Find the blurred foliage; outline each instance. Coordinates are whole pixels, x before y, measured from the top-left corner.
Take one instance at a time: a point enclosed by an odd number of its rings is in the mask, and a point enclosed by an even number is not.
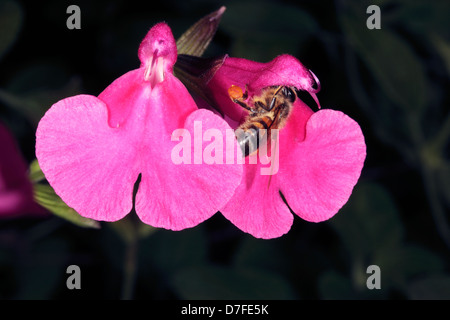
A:
[[[341,110],[359,122],[365,135],[368,153],[362,176],[349,201],[337,215],[328,222],[313,225],[296,217],[291,232],[279,239],[259,240],[241,232],[219,214],[195,228],[176,232],[155,229],[140,223],[133,213],[119,222],[98,224],[96,228],[84,228],[72,222],[80,217],[60,201],[60,212],[46,218],[25,218],[0,221],[0,299],[121,298],[123,287],[129,288],[128,296],[140,299],[450,299],[449,251],[450,247],[449,215],[450,201],[450,92],[450,2],[442,0],[312,1],[208,1],[202,0],[153,2],[134,4],[120,0],[78,1],[81,12],[81,30],[67,30],[66,25],[68,2],[55,0],[35,2],[0,0],[0,120],[13,132],[30,167],[30,178],[43,198],[53,192],[41,176],[34,158],[34,134],[38,121],[52,104],[65,97],[81,93],[97,95],[118,76],[138,66],[137,47],[152,24],[166,20],[177,38],[200,18],[223,5],[227,7],[216,35],[203,56],[230,55],[265,62],[284,52],[296,56],[320,78],[323,87],[319,96],[322,106]],[[82,290],[68,290],[66,268],[72,264],[80,265]],[[381,7],[381,29],[368,30],[366,8],[373,3]],[[368,289],[366,285],[369,265],[379,265],[381,272],[381,289]]]
[[[0,26],[1,30],[8,30],[8,32],[2,32],[0,36],[0,59],[7,53],[9,49],[14,43],[20,30],[23,18],[22,10],[20,5],[14,1],[0,1]]]

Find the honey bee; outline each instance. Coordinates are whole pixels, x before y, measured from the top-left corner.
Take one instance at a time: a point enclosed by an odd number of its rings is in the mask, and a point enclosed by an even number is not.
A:
[[[280,129],[284,126],[296,99],[296,88],[287,86],[272,86],[263,88],[259,95],[251,97],[249,103],[245,102],[248,98],[248,92],[246,88],[244,93],[241,88],[233,85],[228,90],[229,95],[233,102],[248,110],[249,113],[244,122],[235,131],[238,143],[245,158],[246,157],[258,150],[261,140],[266,134],[269,138],[271,129]]]

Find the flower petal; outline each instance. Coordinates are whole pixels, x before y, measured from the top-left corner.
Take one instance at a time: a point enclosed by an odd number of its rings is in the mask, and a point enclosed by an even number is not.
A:
[[[189,150],[183,150],[191,155],[188,162],[177,164],[166,156],[171,154],[173,149],[177,143],[168,141],[160,141],[161,145],[150,152],[156,161],[143,162],[142,180],[136,198],[136,211],[142,221],[153,226],[176,230],[192,227],[209,218],[228,202],[242,178],[242,165],[237,164],[236,158],[241,157],[240,153],[233,150],[238,150],[233,131],[223,119],[208,110],[197,110],[188,117],[184,125],[184,133],[183,140],[191,138]],[[205,136],[206,132],[211,129],[215,130],[219,139],[224,138],[221,142],[226,152],[219,157],[219,164],[205,164],[205,147],[209,144],[200,140],[199,148],[195,140]],[[226,155],[234,151],[235,158],[226,165]],[[227,133],[231,138],[231,143],[226,143]],[[222,148],[218,147],[217,152],[221,152]]]
[[[285,127],[279,131],[281,145],[286,145],[286,147],[280,148],[280,155],[281,157],[285,154],[289,155],[293,143],[300,143],[305,139],[306,135],[306,129],[307,123],[310,118],[314,113],[310,107],[305,103],[298,98],[294,103],[291,113],[288,118]]]
[[[320,110],[311,116],[306,125],[306,136],[304,140],[295,142],[291,141],[280,141],[280,150],[289,149],[289,153],[280,153],[279,186],[289,205],[295,213],[307,221],[318,222],[331,218],[347,201],[361,173],[366,154],[366,148],[363,135],[359,126],[355,121],[340,111],[328,110]]]
[[[236,226],[243,231],[249,233],[255,237],[259,238],[268,239],[279,237],[288,232],[292,226],[293,220],[293,215],[280,196],[276,180],[277,176],[265,175],[260,175],[261,165],[257,164],[249,164],[244,166],[244,178],[241,184],[236,190],[234,195],[226,206],[221,209],[222,214]]]
[[[177,57],[177,50],[176,43],[170,28],[166,23],[162,22],[152,27],[144,38],[140,45],[138,52],[138,56],[141,62],[141,67],[151,67],[157,58],[162,57],[166,61],[164,71],[171,71],[172,66],[175,64]]]
[[[123,129],[109,127],[107,120],[107,107],[104,102],[94,96],[84,95],[79,95],[59,101],[48,110],[38,125],[36,136],[36,154],[41,168],[50,184],[65,203],[77,211],[80,215],[98,220],[115,221],[120,219],[130,212],[132,205],[133,186],[138,176],[138,171],[132,167],[132,154],[125,152],[128,148],[126,139],[123,139]]]
[[[108,123],[111,128],[117,128],[124,125],[127,120],[130,116],[134,106],[129,100],[134,99],[131,95],[139,93],[139,89],[142,85],[142,80],[144,76],[145,69],[143,68],[130,71],[113,81],[98,97],[100,100],[105,102],[108,112]]]

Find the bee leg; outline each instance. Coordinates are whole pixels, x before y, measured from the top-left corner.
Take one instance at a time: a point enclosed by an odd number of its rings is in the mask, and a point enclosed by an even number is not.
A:
[[[254,112],[254,110],[244,102],[237,99],[233,99],[233,102],[238,104],[242,107],[250,111]]]
[[[271,111],[275,105],[276,101],[276,97],[273,97],[269,105],[270,106],[267,106],[263,103],[258,101],[254,103],[259,107],[260,111],[261,109],[265,111],[261,111],[258,113],[264,113],[268,111]]]
[[[246,83],[245,88],[245,90],[242,95],[241,97],[236,98],[232,98],[232,100],[233,102],[238,104],[242,107],[250,111],[254,112],[253,108],[252,108],[246,103],[243,101],[247,100],[248,96],[248,86]]]
[[[269,109],[262,103],[263,102],[258,101],[254,103],[257,108],[256,113],[262,114],[265,113],[271,109]]]
[[[245,88],[245,90],[243,94],[242,99],[245,100],[248,98],[248,86],[246,83]]]

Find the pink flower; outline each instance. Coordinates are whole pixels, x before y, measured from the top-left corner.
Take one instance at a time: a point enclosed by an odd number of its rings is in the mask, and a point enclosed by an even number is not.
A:
[[[223,119],[207,110],[199,110],[185,87],[173,74],[173,66],[177,58],[177,48],[170,29],[165,23],[159,23],[150,30],[139,47],[138,55],[141,62],[140,68],[129,72],[117,79],[98,96],[80,95],[64,99],[53,105],[41,120],[37,129],[36,154],[41,168],[50,184],[62,200],[84,217],[105,221],[116,221],[128,214],[133,209],[133,188],[140,174],[141,178],[135,198],[135,211],[142,221],[153,226],[176,230],[192,227],[210,217],[228,202],[242,178],[242,166],[238,164],[177,164],[172,161],[171,154],[179,138],[171,135],[177,129],[183,129],[188,133],[192,133],[196,124],[201,123],[201,134],[213,127],[223,133],[230,128]]]
[[[0,124],[0,143],[2,154],[0,158],[0,218],[14,218],[25,215],[41,215],[46,211],[33,201],[33,189],[27,173],[28,168],[15,142],[13,137],[8,130],[4,126]]]
[[[242,183],[236,190],[233,197],[221,210],[222,214],[240,229],[259,238],[276,238],[288,232],[293,222],[292,211],[307,221],[318,222],[331,218],[347,202],[361,173],[366,153],[366,148],[363,135],[359,126],[356,122],[340,111],[325,109],[314,112],[300,99],[296,99],[291,113],[284,128],[279,130],[279,158],[272,156],[272,160],[280,163],[271,163],[273,174],[262,174],[262,169],[268,169],[257,156],[251,156],[257,164],[250,164],[248,160],[244,167],[244,177]],[[227,58],[208,84],[210,90],[219,108],[231,122],[235,121],[235,127],[244,121],[248,111],[230,99],[228,89],[234,85],[243,88],[247,87],[249,96],[258,95],[261,89],[272,86],[286,86],[308,91],[318,103],[316,93],[320,88],[317,78],[294,57],[287,55],[282,55],[268,63],[259,63],[239,58]],[[280,191],[286,200],[287,206],[281,197]]]

